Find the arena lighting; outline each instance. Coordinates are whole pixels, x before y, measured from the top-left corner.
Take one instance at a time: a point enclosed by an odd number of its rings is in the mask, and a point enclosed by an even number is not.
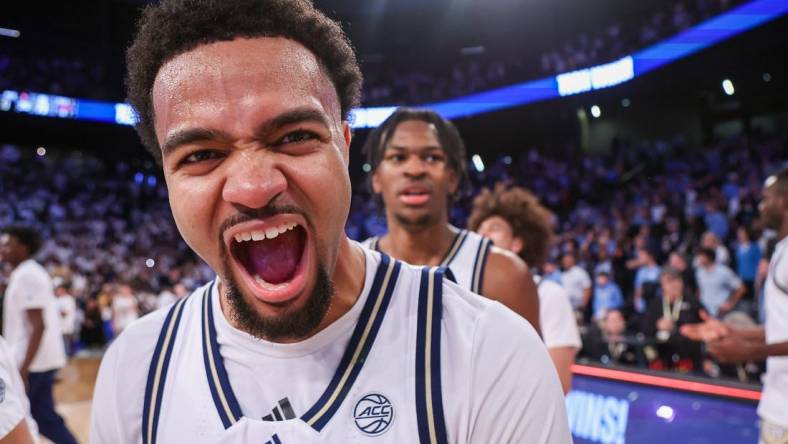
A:
[[[762,80],[765,82],[770,82],[772,78],[771,74],[767,72],[762,75]]]
[[[20,31],[14,29],[4,28],[0,27],[0,36],[2,36],[14,38],[19,38],[21,34]]]
[[[558,87],[558,95],[565,96],[606,88],[626,82],[634,78],[634,64],[632,56],[628,56],[611,63],[563,74],[556,76],[556,80]]]
[[[593,105],[590,109],[591,115],[595,118],[599,118],[601,115],[601,110],[599,106],[595,105]]]
[[[722,86],[723,90],[726,94],[730,96],[734,95],[735,91],[734,85],[730,79],[726,79],[722,81]]]
[[[708,20],[659,43],[614,62],[551,77],[529,81],[450,100],[421,105],[435,110],[446,118],[453,119],[481,114],[613,86],[627,81],[674,62],[788,13],[788,0],[753,0],[723,14]],[[135,118],[133,111],[127,104],[121,104],[7,90],[0,97],[0,110],[46,116],[133,125]],[[362,108],[351,110],[351,128],[367,128],[379,126],[398,106]]]
[[[483,172],[485,170],[485,166],[481,158],[478,154],[474,154],[472,157],[472,161],[475,168],[479,173]]]
[[[623,98],[621,102],[622,107],[627,108],[631,105],[631,103],[630,99],[627,98]]]
[[[41,146],[36,149],[36,154],[41,157],[45,156],[46,154],[46,148],[42,146]]]
[[[669,406],[661,405],[656,412],[656,416],[662,418],[668,422],[672,422],[675,417],[674,409]]]
[[[150,258],[148,258],[145,262],[146,267],[151,268],[152,268],[155,266],[155,262],[154,259]]]
[[[368,163],[364,163],[362,166],[362,170],[366,173],[367,173],[371,172],[371,165]]]

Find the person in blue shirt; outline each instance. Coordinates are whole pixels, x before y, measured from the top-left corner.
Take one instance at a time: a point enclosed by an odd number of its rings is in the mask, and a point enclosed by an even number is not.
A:
[[[740,226],[737,230],[737,241],[736,254],[737,274],[743,282],[746,288],[746,292],[742,299],[751,305],[750,311],[754,313],[758,309],[753,306],[755,299],[755,287],[754,283],[756,279],[758,265],[762,255],[761,249],[757,243],[753,241],[753,236],[751,231],[745,226]]]
[[[634,299],[635,309],[640,313],[644,312],[650,301],[655,294],[658,283],[661,270],[657,263],[653,253],[645,248],[638,249],[638,258],[639,266],[636,272],[634,282]]]
[[[593,293],[593,316],[595,320],[601,320],[605,318],[608,311],[619,309],[624,303],[624,297],[618,285],[610,279],[609,271],[601,270],[596,273],[595,283]]]

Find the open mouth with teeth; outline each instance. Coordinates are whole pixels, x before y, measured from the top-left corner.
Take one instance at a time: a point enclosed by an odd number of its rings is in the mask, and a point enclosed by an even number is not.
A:
[[[237,231],[232,237],[230,251],[233,258],[243,271],[244,279],[264,301],[274,303],[286,301],[295,296],[304,283],[303,273],[308,235],[302,225],[294,222],[288,222],[275,225],[269,225],[265,227],[251,227],[247,230]]]

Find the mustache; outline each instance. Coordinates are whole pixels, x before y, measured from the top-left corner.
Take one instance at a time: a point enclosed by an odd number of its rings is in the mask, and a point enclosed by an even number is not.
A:
[[[251,209],[249,208],[239,210],[239,212],[225,219],[220,226],[219,233],[220,244],[224,244],[223,236],[225,232],[234,226],[245,222],[268,218],[281,214],[297,214],[303,217],[309,229],[314,231],[314,226],[310,218],[305,211],[298,207],[291,205],[268,205],[264,207]]]

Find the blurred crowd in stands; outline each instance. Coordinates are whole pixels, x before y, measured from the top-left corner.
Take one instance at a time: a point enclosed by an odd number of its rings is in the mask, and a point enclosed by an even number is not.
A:
[[[730,0],[680,0],[661,4],[658,10],[632,23],[612,23],[595,32],[580,33],[551,49],[533,53],[526,51],[509,54],[488,54],[473,50],[450,66],[436,66],[413,69],[414,63],[398,64],[391,66],[384,63],[364,63],[363,68],[365,79],[362,103],[366,106],[431,103],[437,101],[556,74],[567,72],[613,61],[678,33],[700,22],[723,12],[739,2]]]
[[[753,135],[730,138],[706,147],[689,147],[680,141],[616,141],[608,154],[586,154],[570,148],[546,154],[535,149],[489,161],[483,173],[471,168],[471,182],[452,212],[452,223],[464,228],[473,195],[501,181],[531,189],[553,213],[553,226],[558,236],[542,275],[562,284],[568,291],[585,341],[580,359],[756,380],[758,365],[725,367],[706,359],[700,346],[676,334],[678,327],[712,315],[743,325],[762,322],[761,291],[774,234],[760,228],[757,207],[763,178],[780,166],[788,149],[786,137]],[[0,149],[0,226],[19,221],[39,227],[46,242],[37,257],[52,275],[69,318],[64,329],[72,351],[105,345],[136,317],[173,302],[213,277],[212,271],[197,258],[180,239],[169,209],[165,187],[157,175],[135,171],[123,162],[106,162],[79,152],[40,154],[7,144]],[[385,218],[368,189],[357,183],[347,230],[350,237],[360,240],[385,231]],[[672,280],[661,279],[665,264],[675,271]]]
[[[373,62],[362,58],[365,81],[362,100],[364,106],[408,104],[422,104],[466,95],[471,93],[609,62],[646,47],[726,10],[742,0],[678,0],[660,4],[657,10],[632,22],[607,24],[595,32],[582,32],[551,48],[518,48],[516,52],[505,53],[472,51],[469,55],[455,57],[449,66],[442,63],[427,63],[423,60],[402,60],[400,53],[395,63],[387,63],[386,59]],[[22,90],[98,100],[116,100],[120,93],[116,92],[122,85],[116,82],[109,84],[111,77],[100,61],[69,57],[13,56],[0,53],[0,92],[6,89]]]

